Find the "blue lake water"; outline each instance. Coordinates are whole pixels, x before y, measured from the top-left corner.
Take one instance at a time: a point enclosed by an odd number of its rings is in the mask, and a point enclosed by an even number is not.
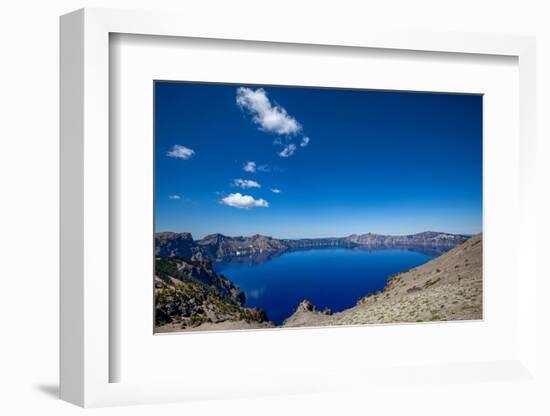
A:
[[[245,306],[262,308],[266,311],[269,319],[279,324],[291,315],[300,302],[305,299],[309,300],[319,309],[330,308],[334,313],[354,306],[359,299],[369,293],[384,289],[389,275],[418,266],[428,261],[440,253],[425,251],[421,252],[410,249],[387,249],[375,250],[336,248],[326,248],[286,252],[275,257],[262,259],[252,258],[240,258],[215,264],[216,271],[223,274],[243,290],[246,296]]]

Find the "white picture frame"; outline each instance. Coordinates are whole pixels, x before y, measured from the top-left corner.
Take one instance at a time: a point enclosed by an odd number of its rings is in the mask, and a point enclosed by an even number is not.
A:
[[[61,350],[61,398],[82,407],[179,401],[201,398],[250,396],[266,394],[321,392],[348,388],[339,380],[346,379],[367,385],[408,374],[421,380],[430,380],[437,374],[448,379],[460,379],[478,382],[488,376],[518,381],[536,377],[536,285],[537,275],[534,246],[536,225],[533,178],[535,174],[535,42],[533,38],[503,35],[381,31],[373,29],[327,31],[324,27],[313,26],[306,31],[292,25],[281,32],[279,25],[250,22],[235,29],[234,23],[222,20],[205,24],[207,20],[188,15],[96,9],[83,9],[61,17]],[[118,358],[110,346],[110,271],[109,247],[110,207],[110,186],[109,117],[109,36],[114,33],[136,35],[161,36],[291,44],[420,51],[457,54],[503,55],[517,58],[519,67],[519,159],[520,211],[516,246],[518,262],[523,274],[517,295],[519,329],[517,353],[505,360],[462,363],[443,362],[436,366],[419,364],[414,370],[406,369],[369,368],[368,374],[359,366],[356,370],[332,368],[328,381],[319,382],[318,374],[294,374],[286,370],[260,380],[235,379],[221,374],[216,384],[195,378],[163,382],[112,382],[110,364]]]

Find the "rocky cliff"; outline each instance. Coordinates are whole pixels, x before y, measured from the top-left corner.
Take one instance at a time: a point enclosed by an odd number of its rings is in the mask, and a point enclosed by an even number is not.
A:
[[[197,246],[191,234],[187,232],[178,233],[170,232],[160,232],[155,234],[155,256],[166,257],[182,256],[191,258],[198,250]]]
[[[230,237],[219,234],[213,234],[207,236],[202,239],[197,241],[197,246],[202,253],[208,258],[213,259],[219,259],[236,256],[240,256],[266,252],[276,252],[285,251],[288,247],[281,241],[268,236],[260,235],[255,235],[247,237]]]
[[[218,330],[227,324],[242,328],[265,327],[274,325],[268,321],[265,311],[255,308],[246,308],[242,306],[245,300],[244,293],[225,277],[214,272],[209,261],[201,261],[180,257],[165,258],[159,257],[156,260],[155,287],[155,320],[156,332],[167,332],[201,328],[205,326],[219,326]]]

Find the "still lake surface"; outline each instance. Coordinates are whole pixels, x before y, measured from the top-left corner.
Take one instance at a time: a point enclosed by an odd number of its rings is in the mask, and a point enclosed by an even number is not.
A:
[[[319,309],[330,308],[334,313],[354,306],[359,299],[369,293],[383,289],[390,275],[416,267],[441,254],[427,250],[403,249],[397,248],[373,250],[341,248],[323,248],[285,252],[277,256],[260,259],[256,257],[239,258],[215,264],[215,270],[223,274],[243,290],[246,296],[245,306],[261,308],[266,311],[269,319],[279,324],[291,315],[300,302],[306,299],[310,301]]]

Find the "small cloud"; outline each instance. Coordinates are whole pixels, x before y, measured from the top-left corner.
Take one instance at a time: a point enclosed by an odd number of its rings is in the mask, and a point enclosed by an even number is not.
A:
[[[174,158],[182,159],[186,160],[192,157],[195,153],[195,151],[191,149],[181,145],[176,144],[173,147],[168,153],[167,151],[167,156]]]
[[[243,170],[249,173],[262,172],[270,172],[272,169],[269,165],[265,164],[259,165],[255,164],[257,163],[252,161],[247,161],[243,166]]]
[[[267,201],[263,199],[255,199],[254,197],[247,195],[243,195],[239,193],[232,193],[225,197],[220,200],[221,204],[241,209],[248,209],[256,207],[270,207]]]
[[[310,140],[310,138],[306,136],[304,136],[301,141],[300,144],[301,147],[305,147],[309,144]]]
[[[249,188],[261,188],[261,185],[257,182],[253,180],[241,179],[235,179],[234,178],[233,185],[244,189]]]
[[[281,152],[278,153],[279,156],[284,158],[289,157],[293,155],[296,149],[296,145],[292,143],[291,143],[287,145],[286,145]]]
[[[181,198],[181,196],[179,195],[170,195],[169,194],[168,199],[175,200],[180,200]]]
[[[257,124],[260,130],[281,135],[295,135],[301,131],[302,127],[296,119],[287,113],[286,109],[276,104],[272,104],[268,97],[266,92],[262,87],[255,90],[249,88],[241,87],[237,89],[236,100],[237,105],[242,109],[248,111],[252,116],[252,121]]]
[[[281,190],[276,188],[272,188],[271,191],[276,194],[282,193],[281,192]]]
[[[256,163],[253,161],[249,161],[245,163],[243,167],[243,170],[250,173],[254,173],[256,170]]]

